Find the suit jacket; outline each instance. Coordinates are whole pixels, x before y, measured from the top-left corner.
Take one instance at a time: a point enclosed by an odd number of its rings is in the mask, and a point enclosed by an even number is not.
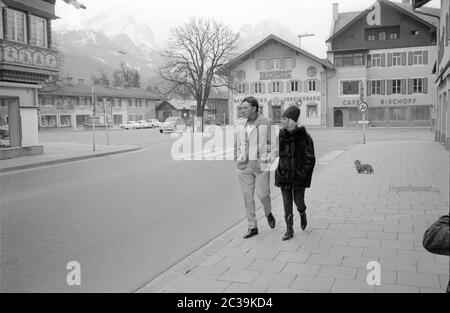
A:
[[[260,116],[255,120],[255,126],[249,135],[247,131],[247,120],[237,124],[235,131],[234,150],[235,162],[238,168],[242,170],[246,168],[247,166],[255,170],[269,170],[272,163],[278,155],[278,150],[277,137],[271,120],[270,120]]]

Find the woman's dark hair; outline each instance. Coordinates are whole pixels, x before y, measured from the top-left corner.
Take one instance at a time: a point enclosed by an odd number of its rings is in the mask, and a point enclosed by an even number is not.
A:
[[[250,107],[254,107],[256,108],[256,112],[260,111],[259,110],[259,104],[256,98],[252,97],[254,96],[250,96],[245,98],[244,98],[241,103],[247,102],[252,106]]]

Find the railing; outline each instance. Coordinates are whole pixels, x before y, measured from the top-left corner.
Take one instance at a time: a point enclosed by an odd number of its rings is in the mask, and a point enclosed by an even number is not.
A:
[[[0,63],[5,64],[18,65],[35,68],[57,71],[58,69],[58,53],[56,50],[48,48],[43,48],[15,42],[4,40],[0,40]]]

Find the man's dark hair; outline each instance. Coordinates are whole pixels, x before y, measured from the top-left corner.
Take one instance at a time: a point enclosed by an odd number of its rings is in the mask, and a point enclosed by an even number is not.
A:
[[[256,112],[260,111],[259,110],[259,104],[257,100],[257,99],[252,96],[250,96],[245,98],[244,98],[241,103],[241,104],[245,102],[247,102],[252,106],[250,107],[254,107],[256,108]]]

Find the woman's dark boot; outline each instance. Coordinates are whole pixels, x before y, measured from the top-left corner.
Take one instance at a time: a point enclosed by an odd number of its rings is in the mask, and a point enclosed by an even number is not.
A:
[[[307,225],[307,221],[306,212],[302,212],[304,213],[300,213],[301,225],[301,229],[304,230],[305,230],[305,229]]]
[[[287,225],[287,229],[285,234],[282,239],[284,241],[288,240],[292,238],[293,238],[294,233],[293,224],[293,218],[294,218],[293,214],[288,215],[290,216],[285,217],[286,225]]]

